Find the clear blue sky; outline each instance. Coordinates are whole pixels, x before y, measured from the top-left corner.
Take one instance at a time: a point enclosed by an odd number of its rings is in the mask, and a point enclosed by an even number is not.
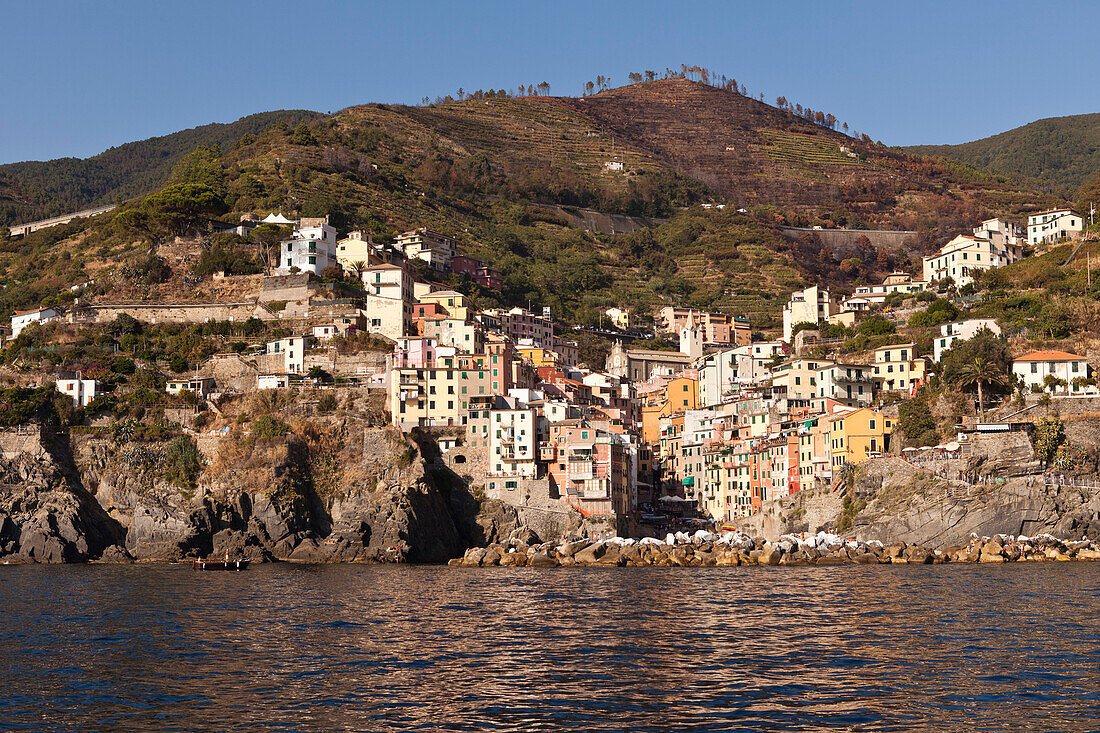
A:
[[[463,89],[498,88],[548,81],[554,94],[578,94],[584,82],[602,73],[620,84],[631,71],[699,64],[737,79],[773,103],[777,95],[828,113],[889,144],[952,143],[983,137],[1044,117],[1100,111],[1100,50],[1090,37],[1100,21],[1100,3],[1090,2],[688,2],[546,0],[542,2],[312,2],[205,0],[182,2],[0,0],[5,35],[0,47],[0,162],[92,155],[114,145],[271,109],[301,108],[328,111],[370,101],[411,103]]]

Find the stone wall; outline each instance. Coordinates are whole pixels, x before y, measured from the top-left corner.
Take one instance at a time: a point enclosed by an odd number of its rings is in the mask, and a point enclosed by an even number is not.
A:
[[[256,376],[258,371],[256,363],[236,354],[216,354],[205,362],[197,374],[202,377],[210,377],[214,379],[218,391],[247,391],[256,389]]]
[[[857,242],[861,236],[866,236],[875,248],[908,249],[916,246],[918,239],[917,231],[827,229],[817,230],[793,227],[779,227],[780,233],[788,239],[797,240],[804,234],[816,235],[822,244],[829,246],[837,256],[848,256],[858,251]]]
[[[293,275],[273,276],[264,278],[259,295],[259,300],[264,303],[272,301],[293,301],[306,300],[310,297],[308,272]]]
[[[6,460],[11,460],[21,455],[26,455],[36,457],[40,456],[46,451],[43,446],[41,428],[37,425],[24,425],[0,430],[0,454]]]
[[[95,322],[102,323],[113,321],[119,314],[126,314],[146,323],[202,323],[210,321],[243,321],[255,317],[265,320],[272,320],[272,314],[266,309],[253,302],[239,302],[237,303],[210,303],[166,304],[161,303],[107,304],[87,306],[85,312],[91,311]]]

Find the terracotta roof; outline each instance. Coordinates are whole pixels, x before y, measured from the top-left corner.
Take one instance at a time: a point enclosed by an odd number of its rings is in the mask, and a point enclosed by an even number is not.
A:
[[[1085,357],[1067,352],[1054,350],[1044,350],[1029,353],[1017,358],[1013,361],[1065,361],[1084,360]]]

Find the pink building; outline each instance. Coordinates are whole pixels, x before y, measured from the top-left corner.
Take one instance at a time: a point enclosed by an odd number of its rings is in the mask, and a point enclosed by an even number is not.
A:
[[[419,337],[408,337],[396,340],[392,358],[392,368],[428,368],[434,366],[437,352],[437,347],[435,338]]]
[[[586,515],[597,514],[615,514],[626,517],[630,508],[630,459],[626,447],[609,434],[583,422],[573,420],[549,425],[549,440],[540,447],[540,459],[546,462],[551,484],[562,498],[569,501]]]

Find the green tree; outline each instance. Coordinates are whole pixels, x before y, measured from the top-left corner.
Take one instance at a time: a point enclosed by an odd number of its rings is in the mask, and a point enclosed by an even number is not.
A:
[[[194,489],[202,467],[201,456],[193,440],[188,436],[178,436],[167,445],[163,467],[163,475],[168,480],[184,489]]]
[[[925,311],[914,314],[909,320],[909,325],[915,327],[928,327],[941,325],[955,320],[959,314],[958,308],[947,299],[934,299]]]
[[[173,168],[169,180],[169,184],[196,184],[206,186],[215,192],[219,197],[224,197],[227,192],[226,181],[226,174],[220,160],[221,154],[217,146],[200,145],[191,152],[181,158]]]
[[[899,407],[899,414],[898,427],[904,434],[909,445],[915,447],[934,445],[938,442],[939,436],[927,399],[917,398],[902,403]]]
[[[291,227],[267,223],[259,226],[252,230],[250,235],[260,248],[265,268],[265,274],[270,274],[272,269],[278,266],[278,259],[280,255],[277,248],[281,242],[291,236]]]
[[[317,140],[307,125],[301,121],[295,129],[291,137],[292,144],[302,146],[310,146],[317,145]]]
[[[1049,465],[1059,449],[1065,442],[1065,432],[1063,423],[1059,417],[1044,416],[1036,424],[1032,436],[1032,442],[1036,457],[1045,464]]]
[[[957,386],[965,388],[975,384],[977,388],[979,415],[984,416],[984,395],[983,386],[988,384],[1002,386],[1008,383],[1008,376],[998,363],[981,356],[960,364],[954,374],[954,382]]]
[[[957,341],[943,354],[941,375],[944,382],[951,385],[956,384],[958,373],[962,366],[981,357],[1006,375],[1010,373],[1012,360],[1006,343],[991,331],[983,328],[970,339]]]
[[[861,335],[870,336],[874,336],[891,334],[896,332],[896,325],[892,322],[880,316],[875,315],[866,319],[859,324],[857,330]]]
[[[197,228],[206,218],[223,214],[229,209],[223,199],[210,187],[202,184],[184,183],[169,186],[147,197],[143,203],[143,207],[165,226],[170,233],[184,234]]]
[[[1078,189],[1076,197],[1076,210],[1087,218],[1090,207],[1096,206],[1100,206],[1100,172],[1094,174]]]

